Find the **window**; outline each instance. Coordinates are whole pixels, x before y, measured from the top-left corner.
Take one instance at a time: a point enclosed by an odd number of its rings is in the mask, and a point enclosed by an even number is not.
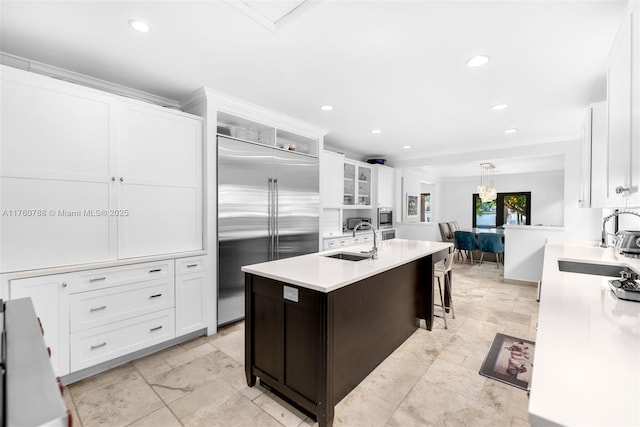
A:
[[[493,228],[506,224],[527,225],[531,225],[531,192],[514,192],[510,193],[498,193],[496,200],[484,203],[481,200],[478,194],[473,194],[473,227],[482,228]]]
[[[431,216],[431,193],[421,193],[420,202],[420,222],[430,222]]]

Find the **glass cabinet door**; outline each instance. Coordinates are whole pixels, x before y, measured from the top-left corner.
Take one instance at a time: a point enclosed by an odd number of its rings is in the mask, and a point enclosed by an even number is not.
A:
[[[371,168],[362,166],[358,166],[358,183],[357,204],[362,205],[371,206]]]
[[[345,205],[354,205],[355,203],[356,166],[348,163],[344,163],[344,180],[343,203]]]

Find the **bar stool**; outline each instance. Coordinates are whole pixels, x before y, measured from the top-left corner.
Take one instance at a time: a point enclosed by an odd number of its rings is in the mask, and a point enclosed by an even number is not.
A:
[[[438,286],[441,305],[435,304],[434,305],[442,308],[442,315],[433,314],[434,316],[443,318],[445,327],[445,329],[448,329],[446,314],[446,308],[442,288],[442,283],[444,280],[445,290],[445,294],[447,290],[450,296],[449,306],[453,319],[455,319],[455,315],[451,293],[452,291],[449,275],[448,273],[451,271],[453,262],[454,254],[450,253],[443,261],[442,266],[438,263],[434,265],[434,275],[438,280]]]

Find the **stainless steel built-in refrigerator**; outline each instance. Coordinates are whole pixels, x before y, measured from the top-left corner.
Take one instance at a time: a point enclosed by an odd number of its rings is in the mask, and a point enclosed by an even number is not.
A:
[[[218,326],[244,319],[244,275],[240,266],[290,257],[318,251],[319,239],[319,167],[317,158],[218,136]]]

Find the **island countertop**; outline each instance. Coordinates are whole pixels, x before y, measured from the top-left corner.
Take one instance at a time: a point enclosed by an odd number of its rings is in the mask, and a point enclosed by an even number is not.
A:
[[[257,275],[318,291],[327,293],[415,260],[453,247],[452,243],[399,239],[382,240],[378,245],[378,258],[358,261],[350,261],[330,258],[325,256],[340,252],[353,253],[358,254],[362,251],[369,251],[372,246],[371,242],[345,248],[336,249],[290,258],[244,266],[242,268],[243,272]]]
[[[559,271],[558,259],[580,262],[626,266],[640,272],[640,261],[620,256],[611,248],[598,248],[594,242],[590,245],[554,242],[546,245],[545,250],[539,316],[529,410],[529,420],[532,426],[566,425],[613,426],[640,426],[640,306],[640,302],[619,300],[608,287],[609,277]]]

